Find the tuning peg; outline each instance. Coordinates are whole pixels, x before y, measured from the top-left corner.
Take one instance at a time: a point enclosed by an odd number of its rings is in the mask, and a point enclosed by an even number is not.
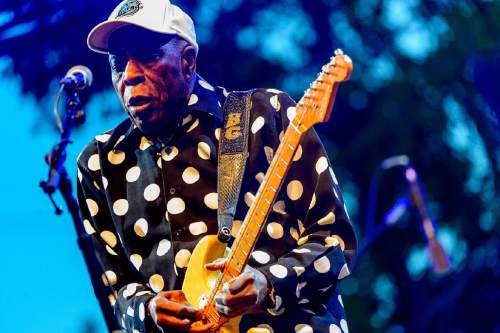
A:
[[[342,49],[336,49],[334,52],[335,55],[338,56],[344,55],[344,53]]]

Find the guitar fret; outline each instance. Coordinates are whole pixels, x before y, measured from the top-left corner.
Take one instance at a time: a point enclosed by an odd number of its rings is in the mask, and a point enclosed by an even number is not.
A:
[[[250,249],[252,248],[252,245],[245,239],[247,238],[241,237],[241,241],[242,240],[247,244]]]
[[[239,258],[241,257],[237,254],[236,250],[233,254],[233,258],[236,258],[237,260],[238,265],[239,263],[244,262],[244,257],[245,259],[246,255],[244,252],[242,252],[240,248],[236,248],[240,250],[240,252],[244,254],[243,260],[242,258]]]
[[[231,260],[228,260],[229,267],[228,265],[227,268],[231,268],[235,270],[237,270],[236,266],[235,268],[234,265],[231,259],[233,258],[229,259]],[[230,275],[231,277],[232,275],[230,271],[229,270],[228,272]]]
[[[241,253],[242,252],[245,257],[249,256],[248,255],[241,247],[237,247],[238,251],[239,249]]]
[[[229,262],[228,260],[229,266],[226,266],[226,271],[228,275],[232,278],[236,277],[238,274],[238,269],[232,265],[234,264],[232,263],[230,259]],[[229,268],[233,269],[236,273],[236,275],[232,273],[229,269]]]
[[[284,177],[280,176],[280,174],[274,171],[273,170],[273,174],[279,178],[280,180]]]
[[[258,211],[264,218],[266,215],[266,213],[261,210],[257,205],[255,209],[258,210]],[[257,222],[256,220],[255,222]]]
[[[288,164],[284,159],[280,157],[281,162],[284,164],[286,165],[284,166],[288,166]]]
[[[240,248],[245,254],[246,256],[247,254],[251,249],[251,247],[242,242],[239,242],[234,245],[235,246],[236,246]]]
[[[260,230],[261,222],[258,222],[257,218],[259,218],[256,215],[252,223],[253,224],[249,224],[249,228],[253,234],[256,239],[258,234]],[[254,225],[256,226],[256,230],[252,230],[250,227],[252,227]]]
[[[255,239],[256,234],[255,236],[255,232],[254,234],[253,231],[249,228],[246,229],[247,234],[247,236],[249,232],[253,238],[254,237]]]
[[[299,128],[292,123],[290,123],[290,125],[298,134],[302,135],[303,133]]]
[[[232,268],[236,270],[237,271],[239,270],[242,264],[243,260],[236,255],[236,253],[234,253],[232,259],[236,258],[236,262],[235,263],[231,260],[229,261],[231,264]],[[233,264],[237,264],[235,268]]]

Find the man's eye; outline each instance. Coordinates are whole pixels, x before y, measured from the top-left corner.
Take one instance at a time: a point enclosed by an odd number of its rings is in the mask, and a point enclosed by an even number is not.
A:
[[[142,62],[149,62],[157,60],[161,57],[162,54],[161,54],[160,50],[154,50],[156,51],[142,52],[136,55],[137,59],[141,61]]]

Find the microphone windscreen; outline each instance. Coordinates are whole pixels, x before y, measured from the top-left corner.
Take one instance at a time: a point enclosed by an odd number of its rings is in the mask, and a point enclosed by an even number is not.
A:
[[[390,169],[396,166],[405,166],[409,165],[410,161],[409,157],[406,155],[397,155],[384,159],[381,163],[381,168],[384,170]]]
[[[81,65],[77,65],[72,67],[67,71],[66,77],[71,76],[77,75],[77,74],[81,75],[84,79],[85,83],[84,84],[85,88],[90,87],[93,81],[93,76],[92,72],[88,67]]]

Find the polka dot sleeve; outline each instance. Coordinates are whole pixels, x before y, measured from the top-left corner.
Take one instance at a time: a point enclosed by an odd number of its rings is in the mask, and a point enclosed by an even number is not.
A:
[[[290,232],[296,243],[291,250],[273,261],[258,268],[269,278],[274,289],[275,307],[269,311],[274,315],[279,315],[286,307],[312,302],[324,302],[335,289],[338,280],[349,274],[346,255],[355,252],[355,236],[347,214],[338,183],[326,153],[314,129],[310,129],[304,136],[286,178],[281,191],[286,202],[285,209],[293,211],[296,221],[290,221],[283,228]],[[276,133],[280,133],[282,129],[286,129],[290,121],[295,115],[295,104],[291,98],[283,93],[258,93],[256,98],[261,100],[256,105],[267,103],[268,107],[274,109]],[[275,152],[278,142],[274,142],[273,148]]]
[[[129,267],[117,233],[111,219],[106,197],[101,190],[106,184],[100,173],[100,166],[99,155],[92,152],[93,145],[89,145],[82,153],[78,160],[78,179],[77,186],[78,200],[80,204],[80,212],[86,233],[92,240],[94,252],[102,272],[99,283],[103,283],[109,292],[108,299],[113,308],[118,324],[128,332],[140,332],[151,331],[155,326],[146,315],[146,304],[154,294],[148,287],[134,280],[135,275]]]

